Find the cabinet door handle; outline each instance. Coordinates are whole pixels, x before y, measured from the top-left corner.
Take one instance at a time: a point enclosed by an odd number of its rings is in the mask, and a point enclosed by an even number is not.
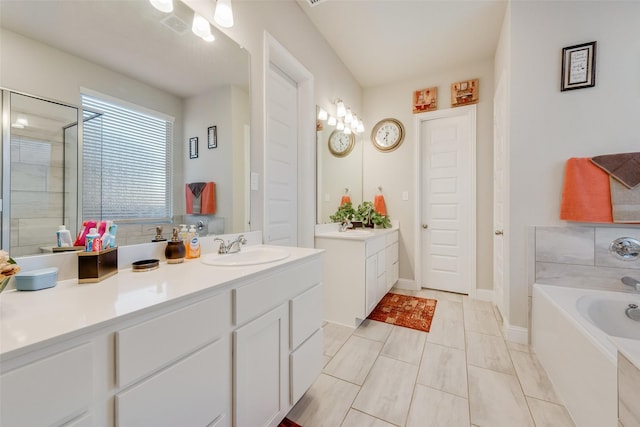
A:
[[[502,230],[496,230],[494,233],[495,235],[500,236],[504,234]]]
[[[428,224],[422,224],[422,228],[425,229],[429,228],[428,227]]]

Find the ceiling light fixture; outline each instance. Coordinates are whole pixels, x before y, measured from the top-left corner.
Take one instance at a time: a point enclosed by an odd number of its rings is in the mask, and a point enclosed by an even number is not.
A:
[[[150,2],[153,6],[155,8],[160,11],[165,13],[169,13],[173,11],[173,0],[150,0]]]
[[[194,16],[192,25],[192,29],[193,33],[200,37],[204,40],[210,42],[215,40],[215,38],[211,32],[210,23],[203,17],[197,13],[194,13]]]
[[[328,115],[327,111],[321,108],[320,109],[318,113],[318,120],[319,120],[323,121],[328,119]]]
[[[346,124],[351,123],[352,119],[353,121],[353,116],[352,112],[350,108],[347,108],[346,110],[344,120]]]
[[[220,26],[224,28],[231,28],[234,24],[233,13],[232,11],[231,0],[217,0],[214,15],[214,21]]]
[[[335,126],[337,123],[336,117],[332,116],[329,116],[328,119],[327,124],[330,126]]]
[[[338,121],[336,127],[337,130],[344,130],[345,128],[344,122],[342,121]]]
[[[336,113],[337,117],[344,117],[346,113],[346,111],[345,106],[343,101],[339,99],[337,99],[335,103],[336,103]]]

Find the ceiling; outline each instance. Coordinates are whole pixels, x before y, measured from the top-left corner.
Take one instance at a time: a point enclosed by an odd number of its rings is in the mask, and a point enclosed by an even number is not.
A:
[[[493,58],[498,41],[507,1],[501,0],[297,0],[299,5],[363,88],[377,86],[418,77],[470,63]]]

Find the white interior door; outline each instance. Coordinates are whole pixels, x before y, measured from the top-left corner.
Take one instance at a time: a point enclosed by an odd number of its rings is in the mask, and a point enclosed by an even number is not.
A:
[[[505,225],[506,199],[507,195],[506,186],[506,147],[508,131],[507,110],[507,98],[502,77],[498,83],[494,98],[494,181],[493,185],[494,191],[493,222],[494,226],[493,253],[493,275],[494,301],[502,314],[506,315],[506,295],[504,282],[505,272],[505,245],[506,241],[504,237]]]
[[[293,246],[297,246],[298,242],[297,232],[298,228],[297,220],[298,216],[297,184],[298,180],[298,146],[298,124],[297,83],[272,64],[268,68],[266,87],[267,114],[265,152],[265,224],[264,243],[271,244]]]
[[[432,113],[426,113],[419,118],[419,125],[421,185],[421,253],[422,263],[421,286],[436,289],[466,294],[475,289],[475,115],[475,106],[469,106]]]

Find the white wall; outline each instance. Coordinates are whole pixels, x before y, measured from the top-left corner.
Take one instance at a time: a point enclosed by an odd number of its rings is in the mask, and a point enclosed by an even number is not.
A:
[[[510,228],[504,233],[509,240],[511,258],[509,268],[509,324],[527,327],[527,230],[529,226],[566,224],[559,219],[564,163],[568,157],[585,157],[620,152],[640,151],[640,25],[640,1],[555,1],[551,2],[529,1],[515,1],[507,12],[510,21],[508,53],[502,56],[510,69]],[[597,40],[596,87],[560,92],[561,52],[562,47]]]
[[[365,89],[363,118],[365,122],[365,133],[363,137],[364,152],[363,195],[364,200],[372,200],[381,185],[389,216],[400,221],[400,278],[413,280],[416,262],[415,245],[415,223],[421,219],[415,217],[415,195],[417,179],[414,166],[417,140],[414,116],[412,112],[412,97],[415,90],[438,86],[438,110],[450,108],[450,83],[479,77],[479,102],[477,106],[477,170],[476,175],[477,189],[477,287],[483,289],[492,289],[492,173],[493,133],[492,127],[493,107],[493,60],[487,60],[457,68],[427,75],[422,78],[378,87]],[[378,152],[370,142],[371,129],[380,120],[387,117],[399,119],[405,127],[405,140],[397,150],[387,153]],[[410,197],[408,201],[402,201],[402,191],[408,191]]]

